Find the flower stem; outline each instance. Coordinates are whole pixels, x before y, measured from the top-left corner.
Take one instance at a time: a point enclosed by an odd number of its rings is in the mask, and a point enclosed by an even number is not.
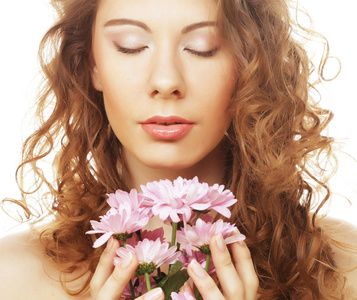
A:
[[[137,230],[136,233],[138,237],[138,240],[141,241],[142,241],[141,232],[140,230]]]
[[[206,262],[205,271],[208,273],[210,262],[211,258],[211,254],[209,252],[206,257]]]
[[[129,283],[130,289],[133,299],[135,299],[136,298],[133,284],[132,285],[132,280],[130,280]]]
[[[174,246],[176,243],[176,235],[177,227],[177,223],[173,222],[172,225],[172,235],[170,247]]]
[[[195,294],[195,299],[197,300],[201,300],[202,298],[202,297],[197,288],[196,287]]]
[[[145,276],[147,288],[148,291],[152,290],[151,289],[150,278],[148,273],[146,271]]]
[[[196,219],[195,220],[195,224],[196,222],[200,217],[202,213],[203,212],[197,212]]]
[[[157,268],[157,275],[160,279],[161,277],[161,268],[159,268],[161,267]]]

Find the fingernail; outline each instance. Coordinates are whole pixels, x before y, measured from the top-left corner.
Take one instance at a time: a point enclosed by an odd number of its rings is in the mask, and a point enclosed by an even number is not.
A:
[[[121,262],[121,266],[120,264],[121,269],[123,269],[127,268],[132,261],[133,256],[132,252],[129,252],[124,258]]]
[[[155,288],[151,290],[144,295],[144,300],[154,300],[159,298],[163,293],[162,289],[160,288]]]
[[[197,261],[198,260],[193,259],[190,263],[191,266],[193,271],[198,277],[202,279],[206,277],[206,273],[207,274],[203,268]]]
[[[241,246],[245,246],[247,244],[243,241],[238,241],[238,242]]]
[[[218,248],[221,252],[225,252],[226,248],[225,242],[224,242],[222,234],[218,234],[216,237],[216,243]]]
[[[111,238],[109,239],[106,247],[104,252],[107,253],[109,252],[113,244],[113,237],[109,237]]]

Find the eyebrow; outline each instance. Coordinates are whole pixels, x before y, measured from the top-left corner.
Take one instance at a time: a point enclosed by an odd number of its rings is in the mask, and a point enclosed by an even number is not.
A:
[[[151,33],[151,31],[149,27],[144,23],[139,21],[130,19],[124,19],[112,19],[106,22],[104,26],[105,27],[111,26],[128,25],[132,25],[137,26],[141,28],[150,33]],[[192,31],[203,27],[216,26],[217,26],[217,22],[211,21],[205,21],[196,23],[187,26],[182,29],[181,34],[186,34]]]
[[[209,21],[202,21],[204,22],[200,22],[189,25],[183,28],[181,32],[183,34],[185,34],[192,31],[203,27],[216,26],[217,26],[217,22]]]
[[[104,27],[112,26],[125,25],[132,25],[137,26],[145,30],[146,31],[151,33],[151,31],[149,27],[146,24],[142,22],[130,19],[112,19],[105,23]]]

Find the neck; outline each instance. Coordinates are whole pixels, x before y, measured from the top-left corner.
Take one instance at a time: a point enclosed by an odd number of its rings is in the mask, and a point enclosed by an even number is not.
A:
[[[225,152],[222,148],[222,146],[219,146],[211,152],[203,159],[194,165],[184,168],[152,168],[143,164],[124,151],[124,158],[127,170],[124,175],[127,180],[127,185],[130,189],[134,188],[141,192],[140,185],[144,185],[148,182],[168,179],[172,181],[180,176],[187,179],[191,179],[196,176],[197,176],[200,182],[205,182],[211,185],[217,183],[222,184],[224,178],[226,165]]]

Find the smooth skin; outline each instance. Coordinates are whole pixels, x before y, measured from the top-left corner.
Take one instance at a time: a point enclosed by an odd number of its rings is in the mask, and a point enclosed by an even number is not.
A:
[[[234,60],[220,37],[217,26],[216,3],[211,0],[102,0],[99,5],[93,31],[92,51],[93,55],[92,82],[94,87],[103,94],[104,105],[110,125],[122,145],[121,150],[129,174],[124,174],[128,187],[140,190],[140,185],[152,181],[165,178],[173,180],[180,176],[186,178],[200,177],[200,181],[210,184],[220,183],[224,175],[225,163],[221,142],[231,122],[231,118],[228,109],[235,88],[237,77]],[[182,137],[168,140],[151,136],[140,125],[147,120],[157,116],[182,118],[194,124],[192,129]]]

